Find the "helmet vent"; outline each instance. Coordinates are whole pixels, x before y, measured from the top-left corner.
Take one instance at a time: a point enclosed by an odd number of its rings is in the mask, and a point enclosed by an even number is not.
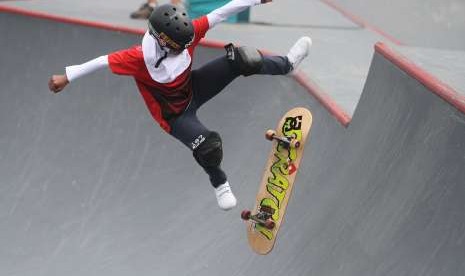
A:
[[[178,27],[175,29],[178,31],[180,31],[180,28]]]
[[[169,13],[165,12],[164,14],[165,16],[169,16]]]
[[[176,7],[173,7],[173,10],[176,11],[177,11]]]
[[[187,28],[188,27],[188,23],[184,22],[184,24]]]
[[[164,25],[167,26],[167,27],[171,25],[170,24],[169,22]]]
[[[178,21],[178,17],[177,16],[174,17],[176,21],[177,19]]]

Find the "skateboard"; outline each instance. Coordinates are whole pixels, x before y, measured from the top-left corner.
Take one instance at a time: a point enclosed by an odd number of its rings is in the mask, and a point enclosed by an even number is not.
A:
[[[240,217],[248,223],[247,228],[248,238],[249,244],[256,253],[263,255],[267,254],[273,249],[278,231],[281,225],[292,190],[295,179],[301,160],[303,154],[304,148],[312,123],[312,114],[307,108],[298,107],[290,110],[283,116],[275,130],[268,130],[265,135],[266,139],[272,141],[272,149],[269,155],[257,196],[255,206],[253,210],[243,210]]]

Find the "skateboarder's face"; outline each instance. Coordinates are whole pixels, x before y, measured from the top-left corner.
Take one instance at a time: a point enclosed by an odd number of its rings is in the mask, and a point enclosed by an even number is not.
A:
[[[152,37],[156,40],[163,49],[164,50],[170,54],[176,55],[181,53],[184,49],[178,44],[173,41],[168,37],[166,35],[162,34],[161,35],[150,30],[149,32]]]

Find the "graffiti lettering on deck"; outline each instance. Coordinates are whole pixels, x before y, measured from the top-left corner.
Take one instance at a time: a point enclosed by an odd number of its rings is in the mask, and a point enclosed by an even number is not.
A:
[[[274,153],[275,161],[272,165],[269,172],[270,175],[267,180],[266,189],[268,193],[268,196],[262,199],[260,203],[260,208],[266,206],[274,210],[271,219],[276,222],[280,219],[280,211],[282,207],[282,204],[286,197],[289,186],[289,175],[295,172],[295,168],[293,162],[297,157],[297,152],[295,148],[290,147],[286,147],[280,143],[278,143]],[[295,117],[290,117],[286,118],[282,130],[284,136],[294,138],[300,140],[302,139],[302,133],[301,129],[302,125],[302,116]],[[255,229],[267,239],[272,240],[274,236],[273,231],[266,228],[258,224],[255,224]]]

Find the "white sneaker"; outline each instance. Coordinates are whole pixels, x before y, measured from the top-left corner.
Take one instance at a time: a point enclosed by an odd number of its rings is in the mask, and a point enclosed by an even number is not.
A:
[[[221,185],[215,189],[215,192],[219,207],[224,210],[226,211],[231,209],[235,207],[237,203],[237,201],[234,195],[231,190],[230,186],[228,182],[225,182],[227,183]]]
[[[309,37],[304,36],[297,40],[293,46],[292,46],[287,55],[288,60],[289,60],[292,65],[292,71],[296,69],[299,66],[303,59],[307,57],[310,51],[310,49],[312,45],[312,39]]]

